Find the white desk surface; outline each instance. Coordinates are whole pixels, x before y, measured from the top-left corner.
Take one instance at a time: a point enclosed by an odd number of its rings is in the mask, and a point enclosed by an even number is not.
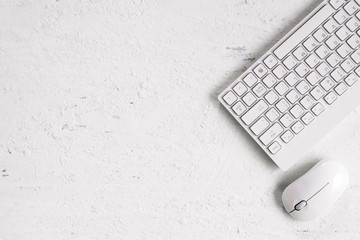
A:
[[[308,153],[306,160],[284,173],[274,165],[218,103],[216,96],[320,1],[308,0],[228,0],[122,0],[118,1],[22,0],[5,0],[0,2],[0,171],[0,240],[52,239],[120,239],[125,240],[228,239],[360,239],[360,205],[360,111],[354,112]],[[283,209],[280,197],[285,186],[301,175],[318,160],[330,156],[344,163],[349,169],[351,180],[349,188],[333,209],[320,218],[310,222],[298,222],[290,218]]]

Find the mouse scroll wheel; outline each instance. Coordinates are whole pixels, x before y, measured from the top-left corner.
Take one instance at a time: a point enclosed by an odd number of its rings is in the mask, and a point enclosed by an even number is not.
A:
[[[301,201],[295,205],[294,209],[297,211],[299,211],[305,207],[307,205],[307,201],[303,200]]]

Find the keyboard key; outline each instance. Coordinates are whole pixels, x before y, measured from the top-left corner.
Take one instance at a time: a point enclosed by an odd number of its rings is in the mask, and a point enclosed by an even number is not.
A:
[[[291,128],[294,132],[296,134],[297,134],[303,130],[304,129],[304,125],[300,122],[299,121],[295,123]]]
[[[274,67],[277,63],[277,62],[276,58],[272,55],[269,55],[268,57],[263,60],[265,61],[263,61],[266,66],[270,69]]]
[[[311,37],[307,39],[303,44],[306,49],[310,52],[317,47],[318,43],[314,38]]]
[[[325,40],[327,36],[326,32],[321,28],[317,30],[313,35],[314,37],[319,43]]]
[[[305,59],[305,61],[310,68],[314,68],[320,61],[320,60],[315,54],[311,54],[310,56]]]
[[[351,56],[351,57],[354,61],[357,65],[358,64],[360,63],[360,50],[358,50],[354,52]]]
[[[314,100],[308,95],[306,95],[301,101],[300,99],[300,104],[307,110],[311,108],[312,105],[314,105]]]
[[[310,71],[308,67],[303,63],[302,63],[297,67],[295,69],[296,73],[301,77],[303,77]]]
[[[269,88],[271,88],[276,82],[277,81],[273,75],[269,74],[263,79],[263,83]]]
[[[342,45],[336,50],[337,52],[340,56],[340,57],[344,58],[352,52],[352,50],[346,43]]]
[[[252,104],[256,102],[256,97],[250,92],[249,92],[241,99],[244,101],[247,106],[251,106]]]
[[[328,47],[332,50],[333,50],[340,44],[340,40],[334,35],[332,36],[325,42]]]
[[[330,66],[334,67],[340,63],[342,59],[335,53],[332,53],[326,60],[330,65]]]
[[[334,88],[335,92],[339,95],[342,95],[347,89],[346,85],[343,83],[341,83]]]
[[[256,136],[258,135],[262,132],[270,125],[268,121],[263,117],[262,117],[254,123],[250,128],[252,131]]]
[[[261,142],[265,145],[267,145],[272,142],[275,138],[279,136],[282,132],[284,130],[279,123],[276,123],[272,126],[259,138]]]
[[[228,92],[228,93],[223,96],[223,100],[229,105],[232,105],[237,99],[236,95],[231,91]]]
[[[333,80],[335,80],[337,82],[341,80],[341,79],[345,77],[345,73],[339,68],[336,69],[330,74]]]
[[[274,54],[281,60],[297,45],[314,30],[314,26],[318,26],[330,16],[335,11],[328,5],[324,5],[322,8],[311,17],[298,29],[286,40],[274,51]]]
[[[344,41],[349,35],[350,37],[351,31],[345,26],[342,27],[338,30],[336,32],[337,37],[341,40]]]
[[[350,74],[349,76],[345,78],[345,82],[349,85],[347,86],[352,86],[358,79],[358,77],[354,74]]]
[[[280,82],[276,87],[275,85],[275,89],[279,95],[284,95],[287,91],[289,89],[287,85],[283,82]]]
[[[354,35],[348,39],[347,42],[349,44],[352,49],[356,49],[359,46],[360,42],[360,37],[356,35]]]
[[[350,1],[349,3],[344,6],[345,11],[350,15],[352,15],[359,7],[354,1]]]
[[[251,87],[257,82],[257,78],[251,73],[250,73],[243,78],[243,79],[246,84],[250,87]]]
[[[281,65],[278,65],[273,71],[274,75],[279,79],[281,79],[287,72],[285,68]]]
[[[331,18],[331,19],[328,20],[324,25],[325,30],[329,33],[331,33],[335,31],[338,27],[339,26],[335,20]]]
[[[311,72],[306,78],[306,79],[310,84],[314,86],[315,84],[321,80],[321,77],[315,72]]]
[[[291,90],[286,96],[286,97],[289,101],[289,102],[293,104],[294,103],[299,100],[300,96],[296,90]]]
[[[356,35],[354,35],[348,39],[347,42],[352,49],[356,49],[360,44],[360,37]]]
[[[311,112],[307,112],[301,119],[304,123],[305,124],[307,125],[311,123],[314,119],[314,117],[312,113]]]
[[[355,69],[355,73],[359,76],[360,76],[360,66]]]
[[[325,90],[325,91],[329,91],[335,84],[334,83],[331,79],[327,77],[328,78],[326,78],[320,83],[321,85]]]
[[[308,83],[304,81],[301,81],[296,87],[296,88],[300,93],[301,94],[303,95],[304,94],[310,89],[310,87]]]
[[[320,46],[316,51],[315,49],[315,52],[319,58],[323,59],[330,54],[330,50],[324,45]]]
[[[232,108],[235,113],[236,114],[240,116],[242,114],[246,111],[246,109],[245,105],[241,102],[240,101],[236,103]]]
[[[297,48],[293,53],[293,54],[297,60],[301,61],[307,54],[307,53],[304,49],[304,48],[300,46],[300,47]]]
[[[282,140],[286,143],[290,142],[294,137],[294,136],[292,132],[288,130],[288,131],[285,132],[281,137]]]
[[[342,0],[330,0],[330,2],[329,2],[333,7],[333,8],[337,9],[346,1]]]
[[[271,90],[272,91],[268,91],[270,92],[266,94],[265,97],[266,101],[271,105],[275,103],[279,98],[279,97],[275,92]]]
[[[281,146],[276,140],[275,142],[271,144],[268,148],[269,151],[273,154],[275,154],[281,150]]]
[[[321,103],[317,103],[312,109],[312,112],[317,116],[321,114],[325,109],[323,105]]]
[[[348,73],[355,67],[355,64],[349,59],[347,59],[340,65],[345,72]]]
[[[359,21],[355,18],[350,19],[345,25],[349,28],[348,29],[353,32],[354,31],[358,28],[360,24],[359,25]]]
[[[259,64],[253,69],[255,70],[253,70],[256,75],[260,78],[262,78],[267,72],[267,70],[263,64]]]
[[[234,86],[233,89],[235,93],[239,96],[241,96],[247,91],[247,87],[241,82],[240,82]]]
[[[266,90],[263,84],[261,83],[259,83],[252,89],[256,96],[259,97],[260,97],[266,93]]]
[[[264,100],[261,100],[253,106],[249,111],[245,113],[241,119],[243,120],[246,125],[247,125],[251,124],[254,120],[262,114],[268,109],[268,105],[266,104]]]
[[[290,109],[290,113],[291,113],[293,117],[297,119],[298,118],[304,113],[304,110],[297,104],[292,108]]]
[[[328,104],[332,104],[337,98],[337,95],[333,92],[331,92],[327,94],[324,99]]]
[[[283,117],[280,118],[280,121],[285,128],[289,127],[294,121],[294,120],[290,115],[286,113]]]
[[[271,122],[275,121],[280,115],[276,109],[275,108],[271,108],[265,115],[268,119]]]
[[[293,73],[290,73],[289,75],[285,77],[285,81],[287,82],[289,86],[294,86],[299,80],[297,76]]]
[[[283,62],[283,63],[287,69],[291,70],[298,62],[292,55],[288,56]]]
[[[325,63],[324,62],[320,64],[316,69],[318,73],[322,76],[323,76],[327,75],[330,71],[331,70],[329,66]]]
[[[281,100],[275,105],[278,110],[282,113],[283,113],[287,110],[288,110],[290,106],[288,102],[285,100],[283,99]]]
[[[323,89],[321,87],[317,86],[310,92],[310,93],[312,97],[316,100],[319,100],[325,93]]]
[[[337,22],[337,23],[341,24],[345,22],[348,19],[349,15],[342,9],[340,10],[333,16],[334,18]]]

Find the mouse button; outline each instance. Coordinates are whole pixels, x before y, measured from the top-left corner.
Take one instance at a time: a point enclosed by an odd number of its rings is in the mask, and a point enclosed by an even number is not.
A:
[[[303,208],[307,206],[307,201],[303,200],[301,201],[295,205],[294,209],[297,211],[299,211],[303,209]]]
[[[349,182],[349,178],[348,174],[345,169],[345,171],[340,171],[336,174],[334,176],[332,180],[332,187],[333,191],[341,191],[347,187]]]

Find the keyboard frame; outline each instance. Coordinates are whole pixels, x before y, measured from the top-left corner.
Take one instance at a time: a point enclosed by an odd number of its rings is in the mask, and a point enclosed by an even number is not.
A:
[[[230,106],[224,101],[223,96],[229,91],[238,83],[249,73],[253,71],[258,64],[263,63],[263,60],[270,55],[277,56],[273,53],[277,48],[323,7],[329,3],[329,0],[325,0],[316,7],[301,21],[295,26],[272,47],[266,52],[232,83],[223,91],[218,95],[218,99],[221,103],[266,153],[282,170],[286,171],[292,166],[312,147],[343,119],[360,104],[360,83],[356,83],[351,87],[332,104],[325,106],[325,111],[314,119],[312,123],[306,126],[302,132],[294,137],[291,141],[276,154],[274,155],[267,149],[269,145],[265,146],[261,143],[258,136],[254,135],[250,129],[250,126],[245,125],[239,116],[235,114],[231,108],[236,102]],[[278,62],[282,62],[285,58],[281,59],[277,58]],[[260,99],[264,99],[265,95],[257,99],[257,103]],[[311,36],[317,28],[317,26],[315,26]],[[334,10],[332,16],[339,10]],[[334,32],[328,36],[335,35],[335,32]],[[306,38],[304,38],[300,44],[302,44]],[[283,78],[277,82],[283,81],[285,79]],[[298,43],[291,52],[299,45]],[[326,20],[320,25],[323,25]]]

